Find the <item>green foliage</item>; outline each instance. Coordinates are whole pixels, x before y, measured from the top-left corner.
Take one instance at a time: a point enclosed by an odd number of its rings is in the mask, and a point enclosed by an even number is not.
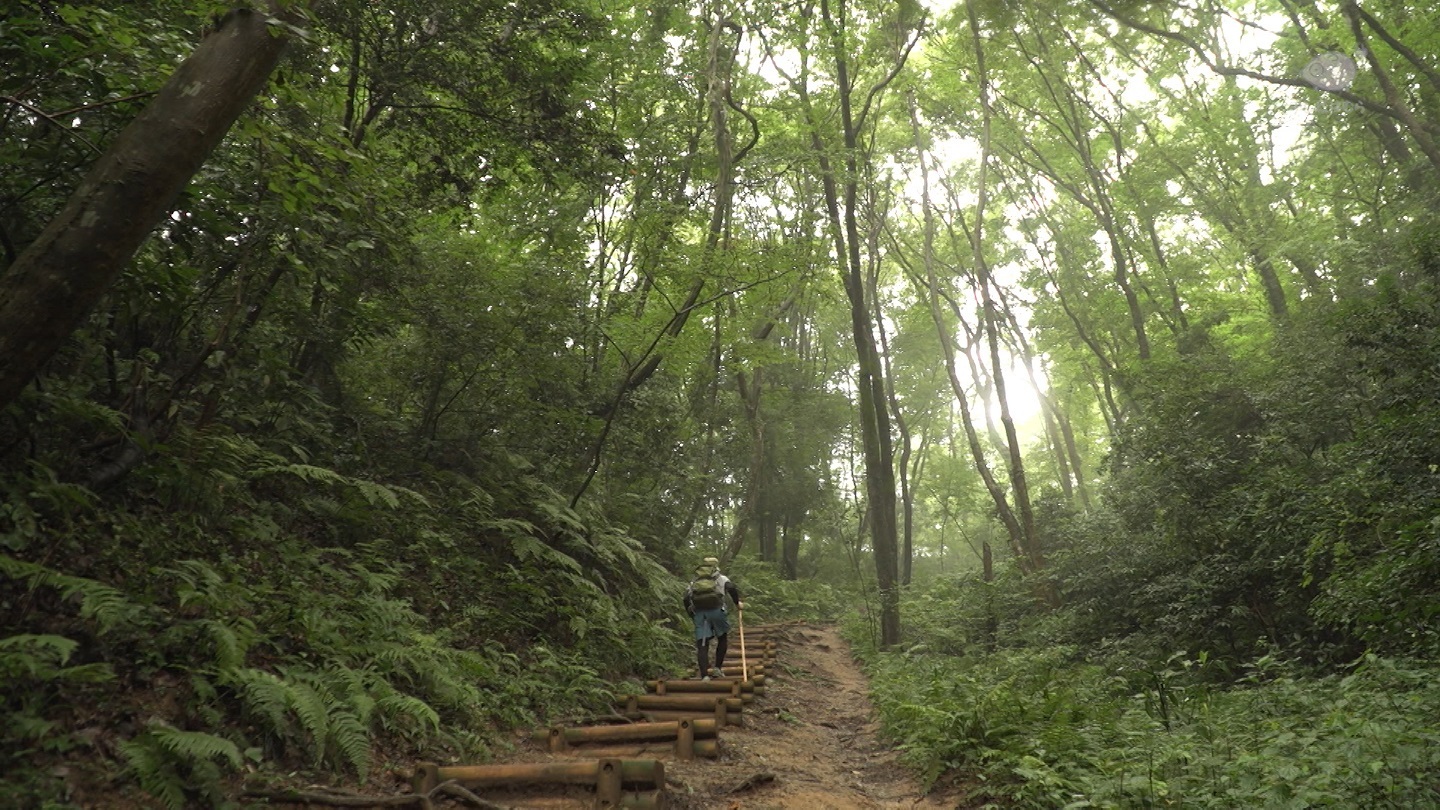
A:
[[[829,582],[814,578],[809,579],[787,580],[780,576],[773,564],[768,564],[749,558],[734,560],[726,574],[732,578],[742,590],[743,601],[746,606],[745,615],[751,622],[760,623],[798,619],[817,621],[833,621],[854,604],[854,597]]]
[[[1234,688],[1214,688],[1196,677],[1209,663],[1176,655],[1166,666],[1115,672],[1080,660],[1073,649],[1053,648],[960,658],[925,653],[877,655],[870,663],[876,703],[887,731],[905,752],[906,759],[929,781],[954,768],[980,779],[979,793],[1012,808],[1189,806],[1200,808],[1344,806],[1398,808],[1440,808],[1430,780],[1440,763],[1435,729],[1427,720],[1440,706],[1434,668],[1369,656],[1347,674],[1318,678],[1297,676],[1288,665],[1268,658],[1255,661],[1246,680]]]
[[[146,792],[170,810],[188,807],[197,799],[210,804],[217,804],[225,797],[220,781],[223,764],[236,771],[243,765],[240,749],[231,741],[208,733],[180,730],[160,722],[151,722],[143,732],[119,746],[128,768]]]
[[[1326,581],[1324,591],[1314,602],[1312,610],[1317,620],[1333,626],[1346,628],[1375,648],[1432,652],[1440,649],[1440,595],[1435,592],[1440,579],[1440,517],[1399,527],[1378,553],[1355,554],[1347,544],[1326,549],[1335,555],[1334,572]]]
[[[671,578],[637,542],[594,517],[568,509],[561,496],[525,474],[483,493],[471,486],[421,492],[309,464],[290,464],[248,440],[218,430],[207,436],[183,433],[174,438],[203,468],[170,459],[145,470],[135,487],[170,507],[132,520],[77,501],[87,512],[37,499],[23,516],[41,531],[61,513],[90,545],[84,557],[95,570],[127,569],[123,589],[12,556],[0,557],[0,572],[28,599],[5,602],[17,627],[40,620],[33,607],[72,605],[76,632],[90,635],[86,665],[62,666],[76,643],[33,631],[5,642],[0,667],[13,673],[17,706],[6,723],[21,751],[63,752],[70,744],[66,715],[44,710],[113,669],[125,683],[164,682],[179,703],[122,748],[128,771],[145,791],[167,806],[218,803],[220,779],[234,764],[227,742],[257,762],[366,776],[375,770],[377,741],[415,752],[445,749],[481,755],[497,741],[493,731],[556,716],[593,713],[611,705],[613,673],[667,670],[679,653],[678,633],[634,616],[658,615]],[[94,542],[95,519],[112,521],[116,542]],[[173,500],[192,485],[213,488],[206,498]],[[22,768],[13,785],[39,777]]]
[[[142,615],[142,610],[132,602],[118,589],[88,578],[67,575],[41,565],[24,561],[7,555],[0,555],[0,575],[17,583],[22,583],[29,589],[54,588],[64,600],[78,602],[81,617],[95,620],[102,632],[134,622]]]
[[[79,642],[61,636],[22,634],[0,638],[0,711],[0,771],[11,774],[19,772],[27,757],[38,752],[63,752],[80,745],[78,738],[69,732],[56,717],[53,704],[65,686],[102,683],[113,679],[114,674],[109,664],[97,663],[69,664]],[[0,779],[0,789],[19,790],[18,785]]]
[[[606,706],[614,678],[686,664],[677,564],[697,547],[723,548],[742,508],[803,540],[795,582],[744,556],[732,566],[756,621],[853,616],[869,576],[853,430],[849,320],[817,203],[822,183],[805,135],[841,86],[814,20],[795,14],[723,24],[679,7],[605,8],[559,0],[526,4],[339,0],[318,9],[272,83],[200,170],[161,227],[20,400],[0,420],[0,690],[5,700],[5,776],[42,804],[50,764],[112,766],[84,730],[121,737],[132,780],[169,805],[214,803],[238,752],[265,772],[375,774],[384,757],[484,753],[504,727]],[[915,454],[917,573],[954,572],[969,539],[989,538],[1001,557],[995,579],[945,575],[905,593],[906,653],[874,659],[888,723],[929,777],[955,766],[988,775],[995,796],[1036,806],[1261,805],[1424,801],[1413,784],[1433,764],[1405,713],[1434,715],[1434,695],[1418,681],[1440,649],[1440,456],[1440,319],[1432,186],[1407,128],[1332,110],[1292,143],[1280,143],[1307,96],[1206,75],[1174,41],[1153,41],[1071,4],[979,4],[994,107],[988,217],[969,218],[977,165],[965,154],[931,153],[934,239],[919,234],[907,96],[931,146],[978,137],[976,62],[964,10],[938,20],[892,89],[869,96],[858,222],[873,230],[860,258],[877,273],[876,321],[895,326],[887,360]],[[0,22],[0,269],[14,261],[225,3],[21,3]],[[969,232],[984,234],[1001,304],[1033,333],[1004,350],[1042,360],[1087,472],[1111,449],[1097,503],[1037,510],[1049,569],[1027,580],[1013,570],[957,427],[926,304],[896,282],[933,263],[957,319],[974,315]],[[882,78],[898,41],[864,8],[846,22],[857,91]],[[808,96],[746,61],[762,28],[780,53],[804,54]],[[718,185],[713,132],[743,140],[748,123],[766,133]],[[1289,29],[1253,58],[1288,76],[1310,40]],[[1433,13],[1418,10],[1391,30],[1426,60],[1435,52]],[[1417,64],[1380,37],[1369,45],[1406,88],[1425,85]],[[1210,43],[1225,31],[1192,9],[1164,22]],[[752,415],[732,387],[742,373],[764,394]],[[707,253],[711,207],[724,193],[721,241]],[[995,372],[973,351],[970,382],[984,389]],[[728,126],[710,118],[715,87],[727,88]],[[630,375],[652,356],[664,363],[633,390]],[[1355,91],[1382,99],[1364,70]]]

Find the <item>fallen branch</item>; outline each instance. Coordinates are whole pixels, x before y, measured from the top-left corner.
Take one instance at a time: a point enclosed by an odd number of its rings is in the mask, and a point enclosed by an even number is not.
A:
[[[611,725],[634,724],[635,720],[622,714],[614,713],[608,713],[587,717],[577,718],[560,721],[560,725],[576,727],[598,725]]]
[[[414,793],[392,796],[374,796],[329,790],[308,791],[296,789],[268,790],[247,790],[242,793],[243,798],[259,799],[274,803],[313,804],[334,807],[366,808],[375,807],[402,807],[416,805],[428,810],[437,795],[443,795],[456,799],[481,810],[508,810],[503,806],[487,801],[461,786],[454,779],[442,783],[425,794]]]

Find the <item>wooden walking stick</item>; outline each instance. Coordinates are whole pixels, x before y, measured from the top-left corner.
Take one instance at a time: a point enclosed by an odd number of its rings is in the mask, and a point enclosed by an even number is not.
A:
[[[748,669],[748,661],[746,655],[745,640],[743,626],[743,610],[737,602],[737,622],[739,630],[742,659],[742,681],[749,682]]]

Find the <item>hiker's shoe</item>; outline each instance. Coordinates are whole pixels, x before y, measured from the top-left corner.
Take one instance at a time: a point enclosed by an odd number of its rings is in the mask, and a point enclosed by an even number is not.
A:
[[[724,678],[725,676],[723,672],[720,668],[712,668],[709,673],[707,679],[712,678]]]
[[[708,675],[704,675],[699,679],[702,681],[710,681],[711,677]]]

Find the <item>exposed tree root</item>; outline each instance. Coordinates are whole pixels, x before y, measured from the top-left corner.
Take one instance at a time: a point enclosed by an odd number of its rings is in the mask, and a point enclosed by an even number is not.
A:
[[[725,792],[732,794],[741,792],[774,782],[776,779],[776,774],[768,772],[761,772],[753,775],[742,781]]]

